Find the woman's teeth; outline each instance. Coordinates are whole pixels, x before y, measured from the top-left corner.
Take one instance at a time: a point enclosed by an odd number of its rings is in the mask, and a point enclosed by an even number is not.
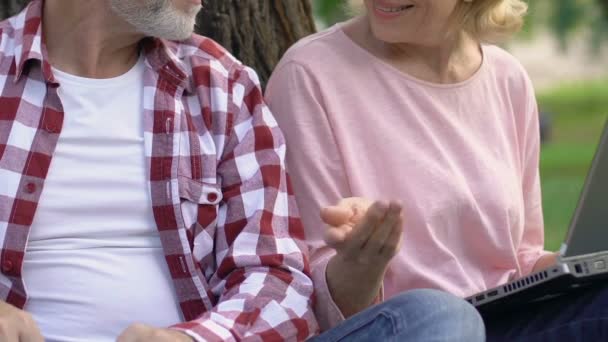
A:
[[[377,9],[383,12],[390,13],[394,13],[401,12],[413,7],[413,5],[404,5],[406,6],[394,7],[386,7],[376,6]]]

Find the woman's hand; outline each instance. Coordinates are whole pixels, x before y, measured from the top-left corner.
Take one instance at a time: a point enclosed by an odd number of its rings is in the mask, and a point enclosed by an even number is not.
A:
[[[559,253],[550,253],[552,254],[547,254],[538,259],[536,263],[531,272],[532,273],[534,273],[548,268],[556,264],[558,259]]]
[[[401,244],[403,227],[402,208],[400,204],[396,202],[385,203],[380,201],[372,203],[368,200],[360,198],[348,198],[341,201],[337,206],[324,208],[321,213],[321,218],[328,226],[325,237],[327,245],[337,250],[337,254],[329,262],[326,275],[329,289],[335,302],[346,317],[350,316],[370,306],[378,296],[384,275],[390,261],[398,252]]]

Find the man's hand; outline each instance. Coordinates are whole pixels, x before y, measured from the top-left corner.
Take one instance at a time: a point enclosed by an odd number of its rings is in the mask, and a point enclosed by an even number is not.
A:
[[[30,314],[11,305],[4,302],[0,301],[0,341],[5,342],[44,342],[44,339]]]
[[[396,202],[387,203],[379,202],[373,202],[360,198],[348,198],[341,201],[337,206],[324,208],[321,213],[321,218],[328,226],[325,236],[325,242],[331,247],[337,250],[337,254],[329,262],[326,274],[328,284],[332,297],[342,312],[344,316],[348,317],[370,306],[378,296],[386,270],[390,261],[396,254],[401,246],[403,225],[402,208],[400,204]]]
[[[194,341],[190,336],[175,330],[154,328],[143,324],[134,324],[129,327],[117,338],[117,342],[190,342]]]

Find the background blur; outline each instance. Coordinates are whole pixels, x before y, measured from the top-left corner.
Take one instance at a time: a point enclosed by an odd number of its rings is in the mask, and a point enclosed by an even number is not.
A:
[[[541,172],[546,230],[546,249],[557,250],[564,238],[573,213],[604,124],[608,116],[608,0],[529,0],[530,12],[525,28],[513,41],[504,46],[523,63],[534,83],[541,112],[544,139],[541,160]],[[324,28],[347,18],[344,0],[313,0],[318,29]]]

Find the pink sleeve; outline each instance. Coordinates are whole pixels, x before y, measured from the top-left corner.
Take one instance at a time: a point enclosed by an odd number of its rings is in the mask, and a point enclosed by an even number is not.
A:
[[[540,150],[540,132],[538,108],[533,87],[528,77],[524,75],[525,77],[525,87],[522,93],[525,97],[524,104],[525,110],[523,123],[521,126],[523,142],[521,143],[522,169],[522,181],[525,211],[525,224],[523,237],[518,250],[518,260],[520,265],[522,276],[529,274],[533,269],[539,258],[551,252],[544,251],[544,226],[539,168]]]
[[[291,178],[305,230],[307,242],[311,248],[311,265],[316,294],[315,311],[321,330],[327,330],[345,319],[331,297],[326,280],[325,271],[328,262],[335,253],[332,249],[325,247],[323,241],[324,225],[320,218],[320,209],[325,206],[336,204],[340,199],[351,196],[336,139],[332,130],[323,101],[323,97],[317,84],[302,66],[290,62],[279,67],[270,79],[266,92],[266,100],[284,133],[287,143],[287,168]]]

